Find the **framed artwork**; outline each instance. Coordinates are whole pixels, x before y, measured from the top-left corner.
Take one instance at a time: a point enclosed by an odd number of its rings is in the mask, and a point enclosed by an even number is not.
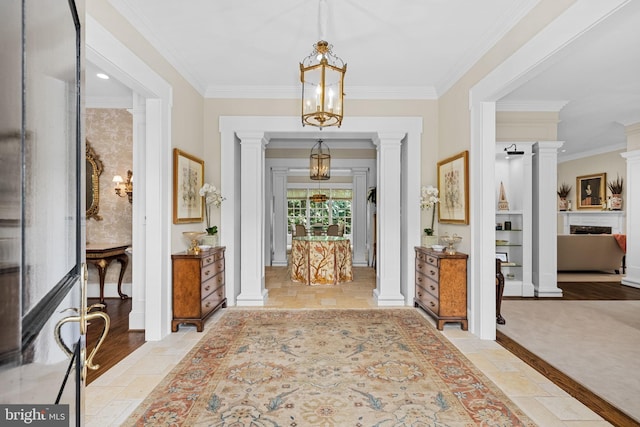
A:
[[[502,262],[508,262],[508,254],[505,252],[496,252],[496,258],[500,260]]]
[[[468,166],[468,152],[467,150],[437,163],[438,183],[440,202],[438,206],[439,223],[465,224],[469,224],[469,189]]]
[[[173,220],[174,224],[184,223],[203,222],[203,200],[199,193],[200,188],[204,185],[204,161],[199,159],[176,148],[174,149],[173,170]]]
[[[577,201],[577,209],[593,209],[602,210],[602,203],[606,201],[606,173],[595,174],[576,177]]]

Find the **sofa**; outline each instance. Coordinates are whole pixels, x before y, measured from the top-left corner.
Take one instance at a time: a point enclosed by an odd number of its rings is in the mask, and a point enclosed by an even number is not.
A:
[[[568,235],[557,235],[557,271],[606,271],[619,273],[624,264],[624,259],[625,253],[613,234],[568,234]]]

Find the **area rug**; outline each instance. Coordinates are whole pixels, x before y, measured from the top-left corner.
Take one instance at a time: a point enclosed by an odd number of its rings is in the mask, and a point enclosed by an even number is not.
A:
[[[364,426],[531,426],[536,425],[449,342],[415,309],[346,310],[229,310],[211,327],[207,334],[134,412],[124,425],[219,426],[249,427]]]

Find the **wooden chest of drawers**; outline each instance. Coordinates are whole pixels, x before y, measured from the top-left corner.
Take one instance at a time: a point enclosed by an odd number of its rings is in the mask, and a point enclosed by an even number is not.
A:
[[[183,252],[172,255],[172,265],[173,293],[172,297],[173,309],[172,331],[177,332],[179,323],[190,323],[195,325],[198,332],[202,332],[204,320],[216,310],[221,307],[226,307],[225,286],[225,260],[224,255],[225,247],[215,247],[207,251],[203,251],[199,254],[191,254]]]
[[[415,291],[414,306],[422,308],[436,320],[437,330],[442,330],[445,322],[460,322],[463,330],[468,330],[467,313],[467,255],[459,252],[454,255],[448,255],[442,252],[436,252],[424,247],[415,247],[416,258],[415,263]]]

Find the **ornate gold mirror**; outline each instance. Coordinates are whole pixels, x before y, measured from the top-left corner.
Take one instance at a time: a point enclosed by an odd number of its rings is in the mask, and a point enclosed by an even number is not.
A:
[[[102,220],[102,218],[99,214],[99,202],[100,198],[99,183],[99,178],[103,170],[103,164],[91,146],[89,141],[86,139],[86,215],[87,219],[93,218],[96,220]]]

